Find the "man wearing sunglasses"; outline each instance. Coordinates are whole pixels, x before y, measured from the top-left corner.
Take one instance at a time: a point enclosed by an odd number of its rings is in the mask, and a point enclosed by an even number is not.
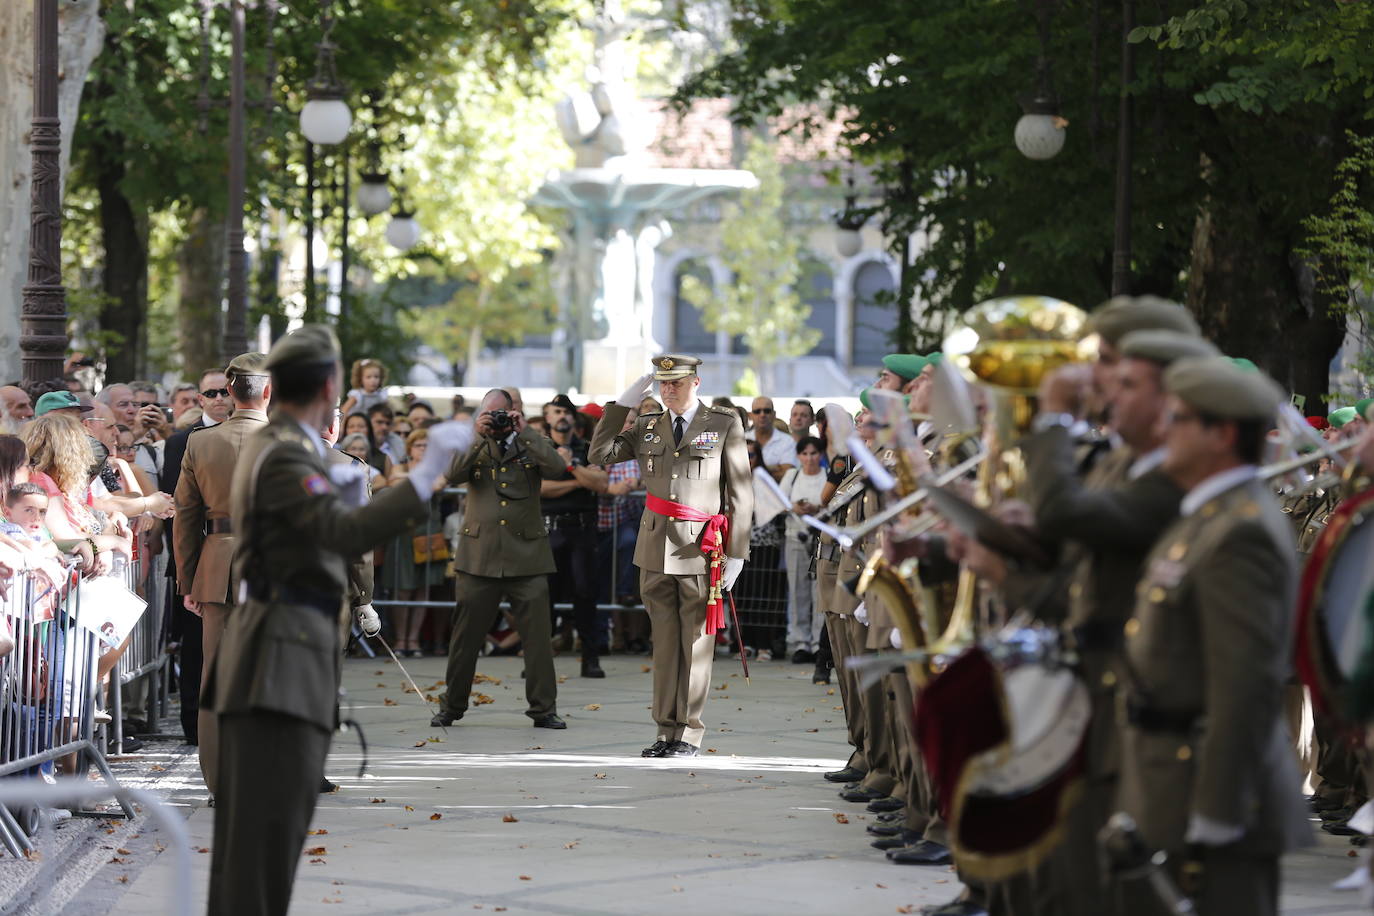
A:
[[[787,471],[796,465],[796,443],[789,435],[779,435],[774,423],[776,416],[773,400],[766,397],[758,397],[753,400],[750,413],[753,421],[753,428],[745,437],[760,444],[763,466],[774,479],[780,481]]]

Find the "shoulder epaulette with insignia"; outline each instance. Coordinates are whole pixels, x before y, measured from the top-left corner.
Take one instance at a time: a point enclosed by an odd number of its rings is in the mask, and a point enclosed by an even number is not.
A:
[[[714,405],[707,405],[708,409],[719,414],[738,417],[738,413],[734,408]]]

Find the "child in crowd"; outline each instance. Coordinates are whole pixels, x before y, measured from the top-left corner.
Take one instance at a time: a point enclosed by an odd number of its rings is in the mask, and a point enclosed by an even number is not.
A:
[[[342,414],[346,417],[354,411],[365,412],[374,405],[387,403],[387,396],[382,390],[388,374],[385,366],[380,360],[365,358],[354,362],[351,370],[350,381],[351,387],[342,406]]]
[[[26,482],[14,485],[6,495],[4,505],[4,519],[0,521],[0,534],[5,537],[4,546],[18,547],[22,557],[14,566],[34,566],[51,581],[36,589],[35,593],[43,596],[37,614],[38,620],[50,619],[60,589],[65,585],[66,575],[62,565],[64,557],[62,548],[53,540],[46,526],[46,519],[49,497],[40,485]]]

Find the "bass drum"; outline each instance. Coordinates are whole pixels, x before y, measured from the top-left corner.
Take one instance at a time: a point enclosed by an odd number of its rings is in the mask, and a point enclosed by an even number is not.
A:
[[[1310,689],[1315,707],[1338,720],[1346,717],[1342,694],[1363,656],[1369,634],[1366,608],[1374,588],[1374,490],[1367,490],[1345,501],[1332,513],[1303,570],[1299,590],[1295,640],[1296,666],[1300,679]]]
[[[966,651],[934,679],[917,700],[917,736],[938,794],[941,810],[948,819],[951,845],[962,872],[981,880],[1000,880],[1038,866],[1056,844],[1083,770],[1091,704],[1088,690],[1074,671],[1059,658],[1057,636],[1051,630],[1022,630],[998,642]],[[954,683],[940,684],[950,674]]]

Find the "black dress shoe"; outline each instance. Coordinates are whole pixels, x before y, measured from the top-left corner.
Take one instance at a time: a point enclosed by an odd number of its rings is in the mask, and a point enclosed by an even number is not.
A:
[[[900,835],[903,831],[903,827],[899,824],[872,823],[865,828],[868,834],[880,837],[895,837]]]
[[[1332,821],[1323,824],[1321,829],[1329,834],[1337,836],[1358,836],[1362,835],[1359,831],[1349,826],[1347,822],[1343,821]]]
[[[906,801],[889,796],[876,799],[869,803],[866,808],[869,812],[877,814],[900,811],[905,808]]]
[[[914,844],[887,851],[887,858],[897,864],[928,865],[946,865],[952,863],[952,857],[948,848],[938,843],[927,840],[921,840]]]
[[[987,916],[987,910],[982,906],[971,901],[963,900],[956,900],[949,903],[923,908],[920,912],[922,916]]]
[[[885,836],[869,844],[874,848],[886,851],[916,844],[921,841],[921,834],[919,833],[899,828],[898,832],[894,835]]]
[[[867,775],[866,771],[862,771],[849,765],[839,770],[827,772],[823,774],[823,778],[827,781],[838,783],[850,783],[859,781]]]
[[[599,664],[599,660],[595,657],[590,659],[584,659],[581,666],[581,676],[585,678],[605,678],[606,674]]]
[[[901,824],[905,819],[905,811],[891,811],[878,814],[875,819],[878,823],[887,824]]]
[[[559,730],[567,728],[566,722],[559,717],[556,713],[551,713],[533,721],[533,727]]]
[[[812,683],[818,685],[829,685],[831,682],[831,670],[828,666],[818,663],[815,667],[812,678]]]
[[[866,788],[860,785],[851,789],[847,788],[838,794],[844,800],[857,803],[862,802],[866,803],[871,802],[877,799],[886,797],[884,793],[872,789]]]
[[[331,781],[326,777],[322,777],[319,788],[319,794],[327,794],[332,793],[338,790],[339,786]]]
[[[670,747],[671,743],[663,740],[657,740],[654,744],[644,749],[641,753],[641,757],[646,758],[651,758],[662,757],[665,751]]]
[[[670,744],[660,756],[667,758],[674,757],[694,757],[699,755],[699,748],[683,741],[675,741]]]
[[[802,649],[798,649],[792,655],[791,660],[793,664],[802,664],[809,663],[814,661],[814,656],[806,650]]]
[[[1312,796],[1308,801],[1309,810],[1315,813],[1319,813],[1338,809],[1344,807],[1340,801],[1334,799],[1317,796]]]
[[[463,717],[463,713],[452,713],[445,711],[437,714],[431,719],[430,727],[448,727]]]

